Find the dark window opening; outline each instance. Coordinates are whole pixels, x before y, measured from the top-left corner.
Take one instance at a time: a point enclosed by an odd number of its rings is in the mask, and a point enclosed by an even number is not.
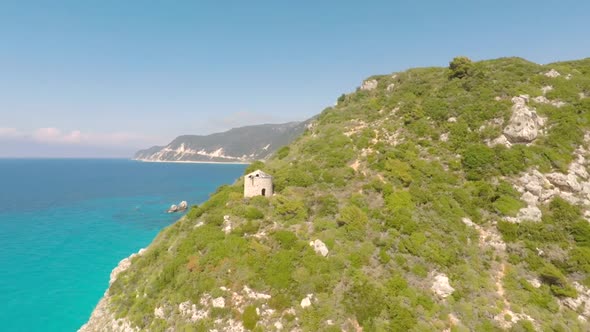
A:
[[[266,192],[266,190],[264,187],[261,192],[261,195],[264,196],[265,196]]]

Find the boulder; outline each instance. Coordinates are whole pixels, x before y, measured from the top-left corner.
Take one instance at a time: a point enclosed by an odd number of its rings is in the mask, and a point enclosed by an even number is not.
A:
[[[324,257],[326,257],[328,255],[329,251],[326,245],[321,240],[317,239],[314,241],[312,241],[308,244],[313,248],[316,253],[321,255]]]
[[[223,297],[219,297],[212,300],[212,306],[215,308],[224,308],[225,306],[225,299]]]
[[[573,282],[574,287],[578,293],[578,298],[572,298],[566,297],[559,302],[565,306],[576,312],[580,313],[585,319],[590,318],[590,290],[577,282]]]
[[[544,120],[538,116],[534,109],[527,106],[529,96],[523,95],[521,96],[512,98],[513,105],[512,110],[512,115],[508,124],[503,131],[504,135],[510,143],[528,143],[537,138],[541,128],[544,124]]]
[[[164,319],[166,318],[165,315],[164,311],[162,307],[158,307],[154,309],[154,316],[157,318]]]
[[[448,118],[447,122],[452,123],[456,123],[457,121],[456,117],[451,117],[449,118]]]
[[[231,232],[232,228],[231,220],[229,215],[224,215],[223,230],[225,234],[229,234]]]
[[[178,212],[179,211],[178,206],[173,204],[174,205],[171,205],[167,212],[170,213]]]
[[[178,205],[178,209],[181,210],[186,210],[188,208],[188,204],[187,201],[183,201]]]
[[[500,135],[499,137],[491,141],[488,145],[491,147],[497,145],[503,145],[509,148],[512,146],[512,145],[505,135]]]
[[[553,87],[551,86],[543,86],[541,89],[544,96],[547,92],[554,90],[553,89]]]
[[[311,306],[311,301],[313,298],[313,294],[307,294],[307,296],[303,299],[301,300],[300,305],[304,309],[310,306]]]
[[[531,205],[524,208],[520,209],[516,217],[509,217],[505,220],[514,223],[519,223],[523,221],[532,221],[536,222],[541,220],[542,216],[542,212],[541,211],[538,207],[534,206]]]
[[[551,69],[551,70],[543,74],[547,77],[554,78],[561,76],[561,74],[557,71],[555,69]]]
[[[437,273],[434,277],[433,285],[432,285],[431,289],[434,293],[443,298],[447,297],[453,293],[455,289],[449,284],[449,280],[447,276],[445,274],[441,273]]]
[[[556,173],[550,173],[546,175],[546,178],[555,186],[563,190],[575,192],[578,192],[582,190],[582,187],[577,180],[575,174],[564,174],[554,172]]]
[[[370,80],[367,80],[363,82],[360,88],[361,90],[366,91],[370,91],[376,89],[378,85],[378,81],[374,79]]]

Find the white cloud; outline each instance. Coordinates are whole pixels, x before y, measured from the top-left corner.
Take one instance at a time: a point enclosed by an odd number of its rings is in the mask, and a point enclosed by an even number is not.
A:
[[[100,133],[92,132],[83,132],[79,130],[74,130],[66,132],[54,127],[37,128],[29,133],[23,132],[13,128],[0,128],[0,138],[7,138],[25,141],[31,141],[39,143],[57,145],[72,145],[104,147],[142,147],[159,142],[158,138],[133,133],[125,132]]]
[[[15,128],[6,128],[0,127],[0,138],[13,138],[17,137],[22,136],[20,132]]]

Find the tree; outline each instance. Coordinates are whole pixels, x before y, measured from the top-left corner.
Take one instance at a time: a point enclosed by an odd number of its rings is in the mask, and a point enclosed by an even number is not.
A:
[[[456,78],[461,79],[470,75],[473,65],[472,61],[468,57],[462,56],[458,56],[453,59],[449,64],[449,68],[451,72],[449,76],[451,79]]]

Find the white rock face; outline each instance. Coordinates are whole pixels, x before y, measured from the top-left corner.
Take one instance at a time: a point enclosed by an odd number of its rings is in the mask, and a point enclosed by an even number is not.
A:
[[[229,215],[224,215],[224,217],[223,230],[225,234],[229,234],[231,232],[232,228],[231,220]]]
[[[276,322],[275,321],[274,326],[277,330],[282,330],[283,328],[283,324],[280,322]]]
[[[499,145],[503,145],[509,148],[512,146],[512,145],[508,139],[504,135],[500,135],[500,136],[489,143],[488,146],[493,147],[491,146]]]
[[[547,179],[548,179],[550,183],[562,190],[571,191],[577,192],[581,190],[581,186],[578,182],[575,174],[570,174],[554,173],[545,174]]]
[[[142,248],[138,252],[133,254],[128,257],[127,257],[120,261],[118,265],[112,270],[110,275],[109,286],[115,281],[120,273],[126,270],[130,267],[132,259],[137,256],[141,256],[146,250]]]
[[[575,150],[572,163],[570,163],[567,173],[554,172],[545,174],[533,169],[523,174],[513,182],[514,187],[521,193],[521,200],[527,203],[527,207],[521,209],[516,217],[507,218],[506,220],[511,222],[534,221],[540,221],[542,216],[540,209],[537,207],[541,204],[545,204],[554,197],[558,196],[572,204],[580,204],[586,207],[585,217],[590,221],[590,175],[587,168],[588,164],[586,157],[588,153],[584,144]],[[590,134],[586,134],[584,139],[586,146],[590,141]]]
[[[584,286],[576,282],[572,282],[574,287],[578,293],[578,298],[565,298],[559,301],[564,305],[572,310],[580,312],[579,309],[581,309],[581,315],[586,319],[590,318],[590,290]]]
[[[503,131],[504,135],[510,143],[529,143],[536,139],[539,134],[541,128],[544,124],[544,119],[538,116],[534,109],[527,106],[529,97],[523,94],[522,96],[512,98],[513,105],[512,110],[512,115],[508,124]]]
[[[215,308],[224,308],[225,306],[225,299],[223,297],[219,297],[212,300],[212,306]]]
[[[527,206],[527,207],[520,209],[516,217],[507,217],[506,220],[510,222],[517,223],[519,223],[523,221],[541,221],[542,216],[542,212],[541,211],[538,207],[534,206]]]
[[[370,80],[367,80],[363,82],[360,88],[361,90],[366,91],[370,91],[376,89],[378,85],[378,81],[374,79]]]
[[[554,78],[561,76],[561,74],[557,71],[555,69],[551,69],[551,70],[543,74],[547,77]]]
[[[162,307],[158,307],[154,309],[154,315],[156,318],[165,319],[165,315],[164,311]]]
[[[321,240],[317,239],[314,241],[312,241],[308,244],[313,247],[314,251],[318,254],[323,255],[321,256],[326,257],[328,255],[329,251],[327,247]]]
[[[396,85],[392,83],[388,85],[386,89],[389,93],[390,92],[394,90],[395,86]]]
[[[535,278],[531,278],[533,279],[527,280],[534,288],[538,288],[541,287],[541,283],[539,279]]]
[[[565,102],[557,100],[550,100],[548,99],[544,96],[540,96],[533,98],[533,101],[544,104],[549,104],[555,107],[559,108],[565,106],[566,104]]]
[[[301,301],[300,305],[302,308],[306,308],[310,306],[311,306],[311,302],[313,298],[313,294],[307,294],[307,296]]]
[[[139,330],[138,328],[134,327],[130,321],[125,318],[118,318],[109,310],[110,300],[109,291],[107,290],[93,311],[87,323],[82,326],[78,331],[81,332],[100,332],[104,331],[121,332],[134,332]],[[136,256],[140,256],[145,253],[146,249],[140,249],[137,254],[133,254],[126,258],[120,261],[117,267],[112,270],[109,283],[111,285],[117,278],[119,274],[127,269],[131,266],[131,260]]]
[[[271,295],[266,294],[262,293],[258,293],[254,291],[247,286],[244,286],[243,290],[247,297],[251,299],[260,300],[267,300],[271,298]]]
[[[447,297],[453,293],[455,289],[449,284],[449,280],[447,276],[445,274],[441,273],[437,273],[434,277],[433,285],[432,285],[431,289],[434,293],[443,298]]]
[[[447,122],[452,123],[456,123],[457,121],[458,120],[454,117],[449,117],[451,118],[448,118]]]
[[[443,142],[447,142],[449,138],[449,133],[442,133],[439,138],[439,140]]]
[[[179,304],[179,310],[182,315],[187,317],[188,318],[193,322],[195,322],[202,319],[207,318],[209,313],[207,310],[201,310],[197,308],[195,304],[193,304],[189,301],[187,301]]]
[[[548,92],[553,90],[553,86],[543,86],[541,89],[543,93],[544,96],[547,92]]]

